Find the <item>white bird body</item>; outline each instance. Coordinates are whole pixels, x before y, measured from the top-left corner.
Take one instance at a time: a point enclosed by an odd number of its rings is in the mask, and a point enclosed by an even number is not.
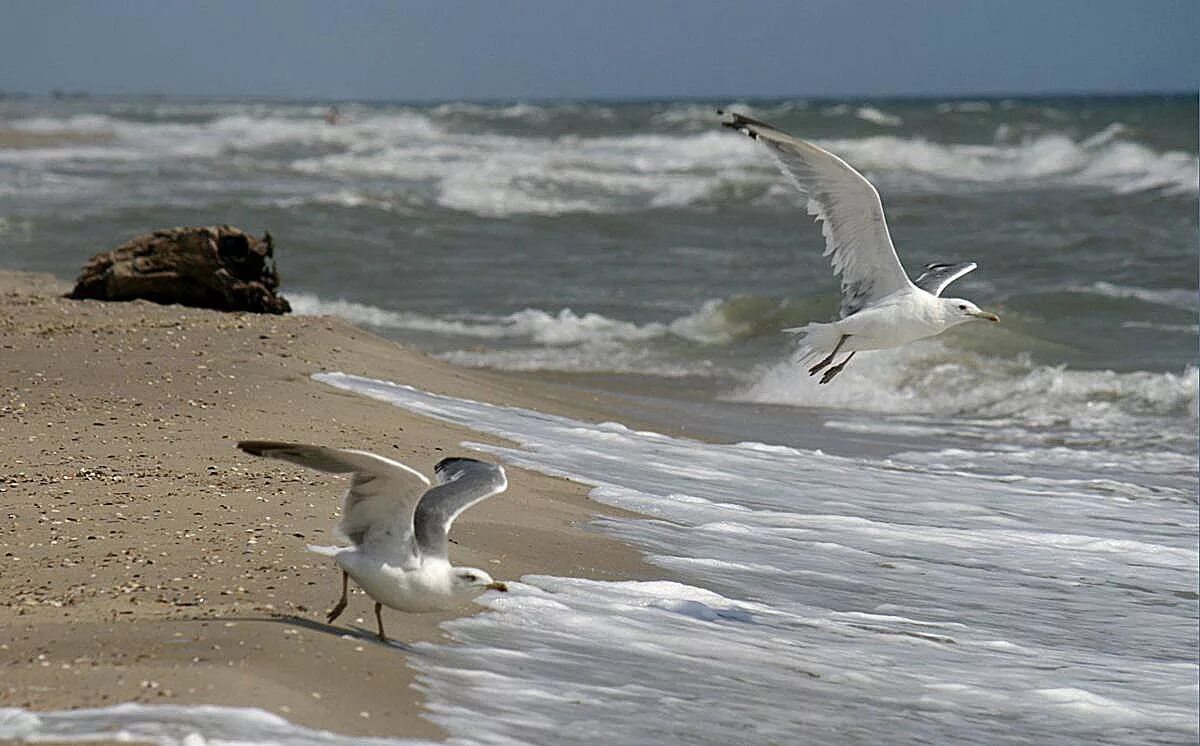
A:
[[[829,383],[858,351],[890,348],[939,334],[950,327],[975,319],[1000,320],[995,315],[983,311],[967,300],[939,297],[948,284],[976,268],[976,263],[930,264],[915,283],[906,274],[892,243],[878,192],[866,178],[839,157],[763,122],[736,113],[717,112],[725,116],[721,123],[763,144],[776,165],[807,200],[807,211],[821,222],[826,245],[825,251],[841,281],[842,300],[838,320],[785,330],[802,335],[797,357],[801,362],[824,355],[809,371],[811,376],[828,367],[820,382]],[[840,351],[849,353],[839,364],[831,365]]]
[[[288,461],[321,471],[354,475],[345,497],[337,534],[350,542],[350,546],[307,546],[310,551],[331,557],[343,572],[342,595],[326,620],[332,622],[347,604],[347,578],[351,578],[374,600],[380,638],[386,640],[380,612],[381,605],[405,612],[425,612],[456,608],[487,590],[507,591],[505,584],[494,581],[488,573],[476,568],[451,566],[447,556],[448,532],[456,517],[471,506],[508,488],[503,467],[468,458],[446,458],[434,467],[439,481],[435,486],[420,472],[399,462],[364,451],[268,441],[242,441],[237,447],[251,454]]]
[[[469,590],[465,593],[458,592],[451,580],[453,567],[446,559],[430,558],[418,564],[398,565],[380,559],[355,547],[322,547],[309,545],[308,549],[316,553],[332,557],[335,563],[344,571],[370,596],[387,607],[406,612],[420,612],[437,611],[455,608],[482,592],[482,588]]]
[[[803,327],[784,330],[804,335],[805,344],[817,350],[830,350],[842,335],[848,336],[840,351],[851,352],[885,349],[902,345],[939,334],[951,326],[972,320],[962,313],[955,312],[947,313],[945,301],[966,302],[955,299],[941,299],[915,287],[914,292],[898,291],[847,317],[831,323],[811,323]]]

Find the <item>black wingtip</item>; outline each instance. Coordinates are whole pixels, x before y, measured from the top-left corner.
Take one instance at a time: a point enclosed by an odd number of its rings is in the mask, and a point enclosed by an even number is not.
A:
[[[434,469],[436,473],[440,474],[444,471],[459,465],[465,465],[469,463],[482,463],[476,459],[464,457],[449,457],[441,459],[435,466]]]
[[[259,441],[239,441],[236,448],[252,455],[261,456],[263,455],[264,451],[265,442]]]
[[[752,127],[763,127],[774,129],[769,125],[736,112],[721,109],[717,109],[717,113],[726,118],[721,121],[722,126],[729,128],[742,133],[755,140],[759,139],[759,133],[755,131]]]
[[[238,441],[237,448],[252,455],[259,456],[268,456],[270,451],[276,451],[293,446],[295,444],[272,441],[264,441],[253,440],[249,441]]]

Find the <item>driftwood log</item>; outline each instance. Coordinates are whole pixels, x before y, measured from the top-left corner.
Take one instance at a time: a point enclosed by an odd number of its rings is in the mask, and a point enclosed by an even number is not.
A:
[[[162,230],[139,236],[113,250],[95,254],[83,269],[69,298],[117,301],[142,299],[164,304],[177,304],[221,310],[281,314],[291,311],[288,301],[276,292],[280,283],[273,262],[274,246],[269,232],[260,240],[232,226],[221,225],[206,227],[182,227]]]

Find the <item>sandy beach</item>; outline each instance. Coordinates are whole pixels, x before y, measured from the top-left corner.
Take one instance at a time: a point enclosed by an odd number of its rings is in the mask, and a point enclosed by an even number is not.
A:
[[[279,439],[372,449],[430,472],[435,461],[486,437],[324,386],[308,377],[318,370],[338,370],[407,383],[429,391],[586,417],[605,411],[599,400],[510,376],[454,368],[329,317],[284,317],[231,314],[146,303],[105,303],[62,299],[66,286],[49,276],[0,272],[0,435],[5,445],[0,484],[7,519],[0,526],[0,589],[7,633],[0,643],[0,705],[45,710],[136,702],[257,706],[307,726],[351,734],[439,738],[440,728],[421,717],[421,692],[402,649],[376,643],[369,599],[358,591],[338,625],[322,622],[338,591],[339,576],[329,561],[305,551],[305,543],[328,543],[342,488],[338,479],[242,454],[233,447],[239,438]],[[591,515],[614,512],[590,501],[581,485],[511,468],[509,491],[468,511],[453,529],[452,561],[484,567],[498,579],[516,579],[531,573],[610,579],[662,577],[630,548],[586,528]],[[384,613],[389,634],[403,643],[444,639],[437,624],[478,607],[447,614]]]

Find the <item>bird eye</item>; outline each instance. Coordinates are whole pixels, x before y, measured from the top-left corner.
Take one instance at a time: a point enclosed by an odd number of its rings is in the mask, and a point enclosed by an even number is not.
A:
[[[461,577],[468,582],[473,582],[477,580],[476,576],[472,574],[465,574]]]
[[[957,307],[961,310],[967,310],[967,306],[965,305],[960,305]]]

